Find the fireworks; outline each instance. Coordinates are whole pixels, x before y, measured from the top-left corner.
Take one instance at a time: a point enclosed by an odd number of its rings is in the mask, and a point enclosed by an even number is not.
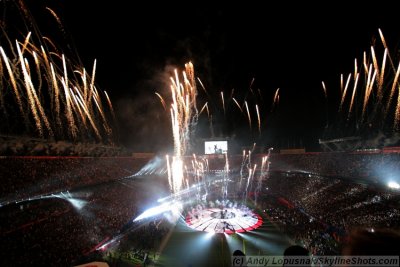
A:
[[[185,155],[190,139],[193,128],[197,124],[198,112],[196,103],[197,91],[194,74],[194,69],[192,63],[185,64],[185,72],[182,73],[183,82],[181,84],[181,80],[177,70],[175,70],[175,76],[170,78],[171,83],[170,87],[171,91],[172,101],[170,111],[174,145],[174,155],[172,158],[171,164],[168,156],[167,158],[168,166],[168,176],[170,185],[172,192],[176,193],[180,191],[184,182],[183,161],[182,157]],[[165,106],[165,102],[160,94],[156,93],[157,95]]]
[[[362,69],[358,67],[357,58],[354,62],[354,72],[348,75],[345,84],[343,74],[341,75],[340,86],[340,98],[338,110],[339,116],[345,115],[347,124],[351,121],[355,123],[357,129],[362,130],[373,125],[375,129],[383,130],[390,127],[393,131],[398,131],[400,120],[400,97],[395,98],[396,91],[400,96],[398,80],[400,63],[397,68],[395,67],[386,42],[380,29],[379,33],[383,47],[381,50],[373,46],[370,47],[370,53],[363,52]],[[323,83],[324,94],[327,95],[325,84]],[[380,60],[378,51],[382,51],[382,55]],[[352,89],[352,93],[347,92]]]
[[[194,69],[192,63],[188,62],[185,66],[185,70],[180,76],[177,70],[174,71],[174,76],[170,77],[170,94],[171,92],[170,115],[174,146],[174,155],[171,157],[167,155],[166,160],[167,164],[168,180],[171,192],[175,195],[178,196],[185,185],[189,191],[189,184],[193,182],[198,190],[196,194],[198,199],[202,199],[200,192],[202,187],[204,187],[204,193],[207,194],[207,187],[204,180],[205,173],[208,168],[208,163],[207,159],[198,159],[194,154],[190,170],[185,164],[185,157],[190,146],[190,141],[193,137],[199,116],[206,110],[211,125],[212,121],[212,115],[210,115],[209,102],[205,102],[199,112],[197,108],[197,99],[198,92],[195,82]],[[257,163],[250,167],[251,161],[251,150],[249,153],[244,160],[246,163],[246,170],[243,170],[245,163],[242,164],[240,183],[239,188],[244,179],[242,174],[246,173],[247,177],[246,191],[253,180],[257,169]],[[221,192],[222,198],[226,199],[228,195],[228,186],[230,167],[227,153],[225,155],[225,164],[222,181]],[[243,100],[248,120],[251,131],[252,125],[252,120],[248,100]],[[259,105],[256,102],[255,107],[259,133],[261,133],[261,113]],[[223,114],[226,114],[228,102],[222,90],[220,96]],[[263,160],[260,171],[261,171],[259,182],[265,177],[265,173],[267,158]],[[166,100],[161,94],[156,92],[156,96],[160,99],[162,106],[166,110],[168,106]],[[238,101],[233,97],[233,89],[230,98],[242,114],[244,109],[240,105]],[[278,94],[279,88],[275,93],[273,105],[279,100]],[[199,78],[197,79],[207,96],[210,96],[201,82]],[[254,142],[253,151],[255,146]]]
[[[275,92],[272,105],[271,112],[272,112],[274,108],[279,102],[279,89],[280,91],[279,87]]]
[[[14,46],[3,28],[4,38],[0,41],[7,40],[0,44],[0,115],[6,119],[7,123],[2,125],[3,132],[16,127],[24,126],[31,135],[45,138],[56,139],[85,140],[94,137],[98,141],[111,141],[112,131],[103,106],[103,97],[111,115],[115,117],[110,99],[106,92],[98,91],[95,85],[96,61],[94,63],[91,77],[82,66],[75,64],[63,54],[59,53],[57,48],[49,37],[43,37],[39,35],[37,28],[32,18],[30,22],[35,29],[34,34],[29,32],[22,41],[15,40]],[[53,10],[47,9],[61,26],[61,21]],[[16,117],[22,117],[24,121],[7,119],[12,114]],[[18,115],[10,111],[16,108],[20,111]]]

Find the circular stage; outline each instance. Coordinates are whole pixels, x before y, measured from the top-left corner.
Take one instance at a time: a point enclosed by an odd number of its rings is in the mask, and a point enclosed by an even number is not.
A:
[[[191,210],[186,217],[186,223],[189,227],[198,231],[203,231],[213,233],[225,233],[230,234],[251,231],[261,226],[263,222],[262,218],[247,207],[244,206],[239,208],[234,208],[230,207],[224,208],[199,208]]]

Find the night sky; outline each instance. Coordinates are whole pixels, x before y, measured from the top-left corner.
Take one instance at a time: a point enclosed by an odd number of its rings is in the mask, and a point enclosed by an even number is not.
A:
[[[254,141],[265,146],[276,146],[281,148],[305,146],[309,151],[318,149],[318,138],[347,135],[336,128],[334,134],[328,135],[326,126],[334,123],[341,73],[353,72],[354,58],[362,58],[362,53],[374,43],[380,44],[378,28],[382,29],[392,53],[396,54],[396,48],[400,40],[400,33],[395,8],[388,5],[364,6],[364,2],[354,3],[354,7],[336,2],[321,5],[284,3],[275,5],[246,2],[241,4],[228,3],[224,5],[199,2],[182,5],[152,1],[138,4],[127,1],[85,1],[66,0],[56,1],[26,1],[35,12],[41,13],[46,5],[52,8],[62,20],[64,34],[56,40],[67,48],[74,47],[87,70],[92,68],[93,60],[97,58],[97,70],[96,79],[98,87],[109,92],[117,113],[119,143],[138,151],[153,151],[170,148],[172,143],[169,113],[164,111],[154,92],[159,92],[168,99],[169,77],[175,67],[182,68],[187,61],[193,61],[196,74],[202,81],[207,89],[209,97],[199,88],[199,103],[209,101],[214,117],[214,137],[230,137],[242,146],[251,145]],[[220,96],[221,90],[228,97],[234,87],[234,97],[241,102],[246,99],[253,105],[258,104],[261,110],[262,130],[261,135],[255,126],[250,131],[245,114],[240,114],[231,100],[227,105],[226,114],[223,114]],[[60,29],[50,25],[55,23],[49,15],[36,18],[42,34],[47,36]],[[211,137],[210,128],[206,117],[199,120],[197,135],[198,139]],[[280,103],[271,112],[273,96],[276,88],[280,88]],[[324,97],[321,81],[325,81],[328,89],[328,103]],[[254,77],[254,82],[250,91],[250,83]]]

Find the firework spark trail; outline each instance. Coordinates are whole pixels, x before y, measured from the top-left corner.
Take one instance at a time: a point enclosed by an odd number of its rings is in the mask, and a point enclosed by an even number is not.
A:
[[[261,126],[260,115],[258,106],[257,104],[255,105],[256,109],[258,124],[258,128],[260,135],[261,133]]]
[[[0,104],[1,110],[2,108],[5,114],[6,112],[5,108],[5,104],[4,93],[2,91],[4,86],[3,83],[3,79],[0,78]],[[3,75],[3,70],[1,56],[0,58],[0,77],[4,76]]]
[[[392,84],[392,86],[388,100],[385,112],[386,115],[389,109],[395,92],[397,85],[399,77],[400,71],[400,61],[398,65],[394,80]]]
[[[355,95],[358,83],[359,78],[359,74],[358,72],[355,78],[355,82],[354,83],[352,96],[349,108],[348,116],[347,120],[351,119],[350,118],[350,114],[351,116],[352,109],[354,102]]]
[[[327,98],[327,90],[324,82],[322,82],[322,86],[324,93],[325,98]]]
[[[171,77],[171,86],[170,86],[172,97],[172,102],[170,111],[174,144],[174,156],[172,160],[171,169],[172,188],[170,189],[175,193],[180,191],[184,179],[183,170],[183,162],[182,158],[185,154],[188,145],[190,140],[190,136],[193,128],[197,122],[198,114],[196,103],[197,91],[194,78],[194,69],[192,63],[185,64],[185,71],[182,76],[184,80],[183,85],[180,81],[177,70],[175,70],[175,78]]]
[[[202,197],[204,201],[207,199],[208,193],[208,184],[207,184],[208,182],[206,178],[207,177],[203,177],[203,181],[202,185],[204,189],[204,193],[203,197]],[[204,162],[203,167],[203,171],[204,175],[207,173],[209,173],[209,163],[207,158],[203,160]]]
[[[66,116],[69,127],[70,132],[71,136],[75,139],[77,135],[77,130],[74,121],[72,111],[71,102],[70,91],[66,82],[65,81],[64,77],[61,77],[61,83],[63,87],[64,91],[66,106]]]
[[[21,112],[21,114],[23,114],[25,113],[22,105],[21,96],[20,96],[16,81],[14,76],[13,71],[10,65],[9,60],[6,55],[2,47],[0,45],[0,52],[2,56],[7,69],[15,96],[17,100],[17,103]]]
[[[369,72],[367,60],[367,55],[365,51],[363,54],[363,60],[364,72],[367,78]]]
[[[247,156],[244,150],[243,152],[244,160],[243,159],[241,170],[241,181],[242,179],[246,179],[245,176],[247,176],[247,181],[245,189],[243,192],[243,201],[245,202],[247,198],[248,189],[250,181],[252,176],[252,171],[255,170],[251,168],[251,156],[252,150],[249,150]],[[243,170],[245,166],[248,174],[248,175],[243,171]],[[240,189],[241,191],[241,188]]]
[[[81,108],[77,97],[71,89],[70,91],[71,95],[74,101],[75,105],[72,105],[72,106],[75,111],[77,110],[83,123],[83,127],[84,126],[86,130],[87,128],[87,126],[85,118],[84,112],[82,112],[82,108]]]
[[[227,200],[228,192],[229,173],[230,169],[229,170],[229,165],[228,156],[226,152],[225,154],[225,164],[224,168],[223,181],[222,192],[223,200]]]
[[[280,88],[279,88],[277,89],[276,90],[274,95],[273,104],[272,102],[271,113],[279,101],[279,92]]]
[[[93,96],[95,93],[95,88],[94,84],[96,71],[97,66],[97,62],[95,59],[94,62],[92,71],[92,75],[88,90],[87,97],[83,103],[84,103],[89,114],[93,114],[94,110],[93,109],[92,101],[90,100],[94,99]]]
[[[106,95],[107,102],[111,111],[114,121],[116,121],[115,113],[113,107],[112,103],[109,97],[107,92],[105,91],[104,90],[105,97]]]
[[[106,97],[108,105],[110,109],[110,110],[113,120],[115,126],[116,121],[117,122],[115,114],[112,103],[110,100],[110,99],[106,91],[104,91],[104,93]],[[109,135],[111,136],[111,131]],[[112,130],[111,127],[110,130]]]
[[[380,103],[380,102],[382,98],[382,90],[383,80],[380,79],[383,78],[385,67],[384,65],[386,61],[387,52],[386,48],[385,51],[382,64],[382,69],[379,68],[378,62],[376,56],[375,51],[373,46],[371,46],[371,53],[373,61],[373,63],[376,74],[375,79],[376,77],[377,85],[378,85],[377,90],[378,103]]]
[[[374,48],[375,47],[371,46],[371,53],[374,69],[377,74],[376,77],[380,77],[380,72],[379,72],[380,70],[377,60]]]
[[[66,99],[67,112],[66,115],[67,119],[70,129],[71,136],[75,139],[77,136],[77,129],[72,111],[72,107],[71,104],[72,104],[69,87],[68,76],[65,57],[63,53],[62,58],[62,60],[64,73],[64,77],[62,77],[61,83],[62,83],[64,90],[64,92]]]
[[[57,53],[49,52],[54,54],[57,56],[58,56],[58,49],[51,39],[45,36],[43,36],[42,39],[47,42],[47,43],[51,45],[52,49],[55,49],[53,50]],[[44,46],[41,46],[41,50],[42,52],[45,51],[43,47]],[[34,47],[36,47],[33,44],[31,45]]]
[[[341,74],[340,77],[340,91],[342,95],[343,93],[343,74]],[[323,85],[324,87],[324,84]]]
[[[243,110],[235,98],[232,98],[235,103],[240,110],[242,114],[243,112]]]
[[[166,155],[167,171],[168,176],[168,180],[170,188],[173,188],[172,175],[170,162],[169,157],[169,155]]]
[[[379,80],[378,95],[379,96],[381,100],[382,98],[382,90],[384,79],[385,70],[387,57],[388,53],[388,51],[389,50],[385,49],[383,58],[382,62],[382,66],[381,73]]]
[[[202,89],[203,87],[203,90],[207,93],[206,89],[202,82],[198,77],[197,79],[201,86]]]
[[[383,55],[381,68],[378,72],[377,70],[376,80],[377,88],[376,92],[376,96],[377,96],[374,104],[374,108],[371,117],[374,118],[386,108],[382,102],[384,97],[384,90],[385,88],[383,87],[385,74],[386,64],[388,54],[388,50],[386,48],[384,51],[384,55]],[[389,102],[391,100],[387,99],[385,99]]]
[[[349,74],[347,79],[346,83],[342,96],[341,101],[339,107],[339,112],[341,112],[342,108],[347,92],[347,91],[349,84],[351,76],[351,74]]]
[[[361,122],[363,122],[365,117],[366,107],[370,96],[371,90],[372,92],[372,87],[374,83],[376,75],[376,71],[375,69],[371,78],[372,69],[372,65],[371,63],[369,68],[367,82],[365,89],[364,100],[363,105],[361,118]]]
[[[48,132],[49,136],[54,136],[54,134],[51,127],[48,119],[46,115],[38,97],[35,89],[31,80],[30,81],[30,89],[32,93],[33,99],[34,97],[35,102],[45,126]],[[29,77],[30,79],[30,76]]]
[[[57,15],[51,8],[47,7],[46,8],[56,20],[62,31],[64,32],[64,30],[60,19]]]
[[[208,107],[208,102],[206,102],[200,110],[199,115],[203,112],[203,109],[204,111],[207,107],[207,111],[208,114],[208,110],[207,105]]]
[[[88,96],[88,92],[87,75],[86,70],[87,69],[83,68],[83,71],[80,76],[81,76],[82,83],[83,85],[83,91],[82,89],[83,96],[83,100],[84,98],[85,102]]]
[[[93,95],[93,99],[99,113],[100,113],[102,120],[103,118],[103,122],[102,124],[105,130],[108,132],[110,129],[107,121],[103,110],[103,105],[100,99],[99,93],[98,92],[95,86],[95,90]],[[81,95],[79,92],[78,94],[81,96]]]
[[[43,82],[42,79],[42,75],[41,71],[40,64],[38,57],[35,51],[33,51],[33,55],[36,68],[36,71],[38,75],[37,74],[38,82],[39,83],[37,87],[39,91],[39,95],[41,95],[41,91],[40,91],[42,87]]]
[[[235,89],[234,88],[231,90],[230,99],[232,99],[234,94]]]
[[[358,65],[357,58],[355,58],[354,63],[354,74],[353,78],[355,79],[358,73]]]
[[[248,101],[243,102],[245,103],[245,105],[248,117],[249,124],[250,130],[252,128],[251,117],[249,109],[247,102]]]
[[[258,196],[259,192],[261,191],[262,181],[264,173],[265,170],[264,170],[268,156],[264,156],[262,159],[262,165],[261,163],[260,173],[258,177],[257,185],[255,191],[254,198],[255,196],[255,204],[257,204]]]
[[[256,147],[256,143],[253,143],[253,145],[251,151],[251,152],[255,152],[254,151]]]
[[[187,128],[190,132],[189,135],[192,135],[194,130],[194,126],[197,124],[198,120],[199,113],[197,107],[197,93],[198,95],[195,79],[194,69],[193,65],[190,61],[189,63],[185,64],[185,70],[184,77],[188,77],[185,79],[185,83],[190,89],[190,95],[191,93],[190,102],[190,106],[192,110],[190,114],[189,113],[190,118],[190,122],[191,126]]]
[[[107,120],[103,111],[102,104],[100,100],[98,92],[96,88],[95,93],[93,97],[93,99],[100,114],[103,121],[103,126],[107,133],[110,133],[111,131],[111,130],[108,124]],[[100,136],[99,136],[100,138],[102,137]]]
[[[93,68],[92,70],[92,74],[89,90],[89,92],[87,96],[87,99],[84,100],[88,103],[88,107],[90,110],[90,102],[91,104],[90,100],[92,97],[92,95],[94,91],[94,85],[96,70],[97,64],[97,60],[94,60]]]
[[[385,49],[388,50],[388,47],[385,39],[381,30],[382,29],[378,29],[379,33],[382,43],[383,44]],[[391,57],[389,53],[388,55],[389,59],[392,69],[395,70],[395,66]]]
[[[262,98],[261,90],[258,88],[257,90],[261,101],[263,101],[263,96]]]
[[[186,165],[183,166],[184,170],[184,177],[189,177],[189,173],[188,169]],[[188,178],[185,178],[184,180],[186,184],[186,189],[189,190],[190,186],[189,187],[189,182]]]
[[[248,173],[246,185],[245,190],[243,192],[243,202],[246,202],[248,194],[248,189],[249,185],[252,175],[252,170],[251,167],[248,171]]]
[[[193,172],[194,174],[194,181],[195,183],[198,182],[199,178],[199,174],[198,163],[195,155],[193,155],[193,159],[191,160]]]
[[[48,57],[46,51],[42,45],[41,48],[41,52],[43,59],[45,67],[48,71],[50,64],[50,63],[48,59]]]
[[[238,191],[241,191],[242,189],[242,182],[244,179],[244,168],[246,164],[247,157],[246,152],[247,151],[243,150],[242,157],[242,161],[240,171],[240,175],[239,186]]]
[[[90,123],[91,124],[94,131],[98,138],[101,139],[100,133],[99,132],[92,118],[92,117],[89,112],[87,107],[84,102],[82,102],[79,98],[77,99],[80,105],[84,111]]]
[[[255,78],[253,77],[250,84],[249,88],[252,88],[252,86],[255,80]]]
[[[251,193],[252,183],[252,182],[254,179],[255,171],[256,173],[257,163],[256,165],[255,163],[253,168],[249,168],[249,174],[247,180],[246,188],[244,193],[244,197],[243,201],[246,202],[248,197],[249,190],[249,188]]]
[[[84,123],[85,127],[87,127],[86,122],[87,121],[84,121],[84,114],[83,116],[82,109],[81,110],[80,105],[77,99],[78,99],[79,95],[80,94],[75,94],[75,93],[70,87],[70,95],[71,95],[73,100],[74,100],[75,105],[72,105],[72,106],[74,110],[78,110],[78,112],[81,118],[81,120],[85,122]],[[74,90],[77,91],[77,89],[78,88],[74,87]]]
[[[155,93],[160,100],[163,107],[165,111],[167,110],[166,105],[166,104],[163,98],[159,93],[155,92]]]
[[[199,203],[202,199],[201,190],[202,188],[205,184],[204,177],[205,173],[204,166],[203,162],[198,161],[195,154],[193,154],[192,167],[194,175],[194,182],[196,186],[196,198]]]
[[[257,204],[258,194],[259,194],[261,190],[262,184],[263,179],[266,178],[269,173],[269,169],[270,163],[269,159],[271,151],[274,149],[269,147],[267,156],[263,156],[261,165],[260,172],[258,179],[257,186],[255,190],[255,204]]]
[[[35,121],[37,130],[39,131],[39,135],[42,137],[43,135],[43,131],[40,118],[37,111],[35,103],[35,100],[32,94],[31,88],[31,80],[28,73],[20,48],[17,41],[17,46],[20,64],[21,64],[21,68],[23,72],[23,76],[25,85],[31,110],[33,116]]]
[[[85,103],[85,102],[82,96],[79,91],[76,87],[74,87],[75,91],[75,93],[71,88],[70,90],[70,94],[74,100],[75,105],[71,105],[73,111],[77,112],[80,116],[82,123],[86,130],[88,127],[86,117],[86,113],[83,106]],[[82,103],[83,103],[83,105],[79,104]]]
[[[396,132],[399,128],[400,114],[400,89],[398,85],[397,84],[398,77],[399,75],[400,64],[399,62],[399,66],[396,73],[395,81],[393,82],[392,91],[394,91],[393,88],[397,87],[398,92],[397,103],[395,111],[394,125],[393,128]]]
[[[223,91],[221,91],[221,95],[223,110],[225,116],[225,104]]]
[[[206,103],[207,116],[208,116],[210,122],[212,123],[212,118],[210,116],[209,107],[208,109],[208,104]]]
[[[26,37],[24,43],[22,45],[21,54],[24,54],[25,51],[29,42],[30,36],[31,36],[31,32],[29,32]],[[17,43],[18,45],[18,42]]]

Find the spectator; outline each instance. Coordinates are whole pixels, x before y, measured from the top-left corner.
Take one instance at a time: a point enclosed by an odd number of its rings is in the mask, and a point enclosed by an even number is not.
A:
[[[295,260],[299,259],[302,260],[307,260],[307,256],[309,260],[309,251],[305,248],[301,246],[297,245],[293,245],[285,249],[284,254],[284,262],[289,261],[287,262],[289,266],[292,265],[290,261],[290,259]],[[312,265],[310,264],[301,265],[297,264],[295,265],[301,267],[299,266],[309,267]],[[282,265],[285,266],[285,265],[286,264]]]
[[[364,255],[399,256],[399,252],[398,247],[400,243],[400,232],[390,229],[357,229],[352,231],[349,237],[349,241],[346,245],[343,250],[343,255]]]

